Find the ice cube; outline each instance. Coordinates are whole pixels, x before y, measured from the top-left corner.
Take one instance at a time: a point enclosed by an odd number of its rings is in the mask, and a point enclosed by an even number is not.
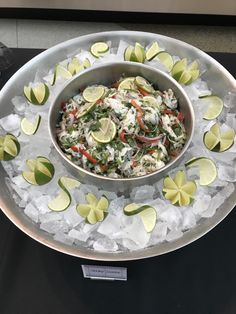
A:
[[[69,228],[68,224],[64,221],[59,220],[53,220],[55,221],[50,221],[44,222],[40,224],[40,228],[45,231],[52,234],[57,234],[55,233],[61,232],[65,233],[68,232]]]
[[[32,220],[37,223],[39,219],[38,218],[39,214],[37,209],[30,203],[29,202],[25,208],[24,213]]]
[[[192,211],[190,210],[188,210],[184,212],[183,217],[183,223],[182,228],[183,230],[187,230],[194,227],[196,224],[196,218]]]
[[[68,236],[68,235],[64,233],[59,231],[59,232],[56,233],[53,238],[55,238],[53,239],[62,243],[69,244],[67,245],[72,245],[74,241],[74,240]]]
[[[153,186],[145,185],[143,186],[134,188],[131,193],[130,196],[130,197],[134,202],[138,202],[149,199],[153,199],[154,194],[155,192],[155,188]]]
[[[102,234],[105,235],[112,237],[117,233],[120,231],[121,227],[120,222],[120,220],[118,216],[119,215],[109,214],[108,215],[104,221],[102,222],[101,222],[100,226],[99,226],[97,231]]]
[[[94,250],[104,252],[108,251],[109,252],[114,252],[118,250],[118,246],[116,242],[115,241],[110,239],[106,237],[102,238],[100,238],[96,240],[93,244],[93,246]]]
[[[63,214],[58,212],[54,212],[50,211],[49,213],[40,214],[39,216],[39,220],[43,223],[45,223],[55,221],[59,221],[63,218]]]
[[[170,242],[178,239],[182,237],[183,236],[183,232],[179,230],[172,230],[167,234],[166,239],[166,241]]]
[[[166,237],[167,233],[167,228],[168,230],[167,223],[165,222],[157,222],[157,223],[154,229],[151,234],[151,238],[149,242],[149,245],[154,245],[156,244],[164,241]]]
[[[89,233],[86,233],[81,230],[71,229],[68,234],[68,237],[72,238],[70,239],[74,239],[84,242],[86,242],[90,235]]]
[[[183,219],[182,215],[180,211],[177,207],[171,205],[164,211],[160,213],[159,214],[159,219],[167,223],[167,225],[170,230],[174,230],[178,229],[181,225]]]
[[[14,131],[19,130],[20,126],[20,122],[21,120],[18,114],[10,114],[0,119],[0,126],[6,131],[12,133],[17,133],[18,135],[18,132],[14,132]]]
[[[38,197],[34,197],[33,200],[34,204],[37,208],[40,214],[51,213],[51,211],[48,207],[48,204],[51,199],[51,197],[47,195],[41,195]]]
[[[228,92],[226,96],[225,96],[223,100],[224,100],[224,106],[227,108],[233,108],[235,107],[236,99],[236,95],[235,91],[231,91],[229,92]]]
[[[230,182],[235,182],[236,180],[236,163],[234,162],[235,163],[231,163],[231,165],[226,164],[222,163],[218,165],[218,176],[220,180],[224,180]]]
[[[23,114],[26,110],[29,105],[28,104],[25,98],[21,96],[15,96],[12,100],[12,102],[15,108],[15,112],[21,114]]]
[[[74,227],[76,226],[84,220],[84,218],[80,216],[76,210],[75,205],[74,203],[73,205],[66,209],[66,210],[63,215],[64,220],[72,227]]]
[[[22,175],[21,174],[12,178],[12,182],[20,188],[24,188],[23,189],[28,187],[30,186],[28,182],[24,179]]]
[[[192,209],[194,214],[200,214],[208,209],[209,206],[211,202],[211,196],[203,193],[200,193],[196,195],[195,200],[193,204],[193,205]]]

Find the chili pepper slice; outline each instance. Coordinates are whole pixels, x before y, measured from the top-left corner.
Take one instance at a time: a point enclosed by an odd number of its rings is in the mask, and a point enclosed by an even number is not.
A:
[[[183,122],[184,118],[184,114],[181,112],[179,112],[177,116],[177,119],[181,122]]]
[[[131,99],[131,103],[135,108],[138,111],[137,116],[137,120],[139,124],[140,128],[146,132],[150,132],[150,131],[145,125],[142,118],[143,118],[144,113],[143,112],[142,108],[138,105],[134,99]]]
[[[81,148],[79,148],[75,146],[72,146],[70,147],[73,151],[78,152],[79,152],[85,156],[91,163],[96,164],[97,162],[97,160],[91,156],[88,152]]]
[[[170,109],[164,109],[164,110],[160,112],[163,114],[173,115],[176,116],[176,112]]]
[[[120,132],[120,138],[122,142],[127,143],[126,139],[125,138],[125,134],[126,134],[125,130],[122,130],[121,134]]]
[[[141,88],[140,88],[138,89],[140,93],[144,96],[148,96],[151,94],[147,92]]]

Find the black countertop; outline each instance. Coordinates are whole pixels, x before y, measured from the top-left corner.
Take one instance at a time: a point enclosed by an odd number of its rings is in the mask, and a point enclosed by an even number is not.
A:
[[[48,248],[31,239],[18,229],[0,212],[0,314],[94,314],[128,314],[132,313],[141,314],[236,314],[236,253],[235,249],[236,227],[236,214],[235,209],[216,227],[202,238],[179,250],[162,256],[138,261],[109,263],[105,262],[94,262],[65,255]],[[81,264],[91,264],[117,266],[124,266],[128,268],[128,282],[115,282],[93,281],[83,278]],[[0,77],[0,87],[22,65],[42,50],[33,49],[13,49],[15,60],[15,65]],[[236,54],[209,53],[236,77]]]

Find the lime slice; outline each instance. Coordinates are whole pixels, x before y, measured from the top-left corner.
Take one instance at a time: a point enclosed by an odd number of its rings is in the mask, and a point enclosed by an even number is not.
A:
[[[49,209],[53,210],[58,212],[63,211],[68,208],[71,203],[71,197],[69,193],[63,190],[57,195],[57,197],[50,201],[48,204]]]
[[[157,42],[153,42],[149,49],[146,52],[146,58],[149,62],[151,60],[158,54],[159,50],[159,46]]]
[[[132,54],[134,53],[134,48],[133,46],[129,46],[125,49],[124,54],[124,60],[127,61],[131,61]]]
[[[145,52],[144,48],[141,44],[137,43],[136,42],[134,49],[134,54],[137,60],[137,62],[143,63],[145,59]],[[131,56],[131,61],[135,61],[136,60],[132,60],[132,54]]]
[[[218,123],[215,123],[210,129],[210,130],[205,133],[203,137],[203,141],[205,145],[209,150],[217,152],[222,152],[227,150],[233,145],[235,136],[235,132],[234,129],[230,128],[227,131],[223,132],[220,131],[220,127]]]
[[[155,97],[151,96],[144,96],[143,98],[143,102],[144,104],[148,104],[148,106],[158,109],[160,108],[160,104],[162,103],[158,102],[158,101]]]
[[[131,203],[124,207],[123,210],[124,214],[128,216],[139,214],[142,221],[145,229],[148,233],[152,231],[154,228],[156,224],[157,217],[156,210],[152,207],[149,205],[143,205],[141,206],[135,203]]]
[[[98,58],[103,55],[109,51],[109,47],[107,43],[103,42],[99,42],[95,43],[91,46],[90,50],[91,54],[95,57]]]
[[[29,86],[24,86],[23,93],[24,91],[24,95],[29,102],[31,102],[31,94],[32,88]]]
[[[21,128],[24,134],[28,135],[32,135],[36,133],[40,124],[41,118],[40,114],[39,116],[38,114],[35,119],[34,123],[31,122],[24,117],[21,121]]]
[[[160,61],[167,69],[170,72],[172,70],[174,63],[172,56],[168,53],[164,51],[163,52],[159,52],[155,57],[154,59],[156,59]]]
[[[87,58],[83,61],[83,65],[86,70],[88,68],[91,67],[91,63],[89,59]]]
[[[144,78],[140,76],[136,76],[135,78],[135,82],[137,85],[139,87],[145,91],[149,93],[153,93],[154,91],[154,90],[150,83]]]
[[[92,131],[91,134],[92,136],[97,142],[102,143],[108,143],[112,141],[115,138],[116,134],[116,126],[114,122],[111,119],[107,118],[103,118],[99,120],[101,126],[99,130],[100,131]]]
[[[135,78],[133,77],[128,77],[126,78],[119,83],[118,90],[123,90],[121,89],[128,90],[132,90],[136,89],[135,86],[136,88],[135,83]]]
[[[37,160],[35,159],[28,159],[30,160],[26,160],[26,164],[29,169],[33,172],[34,171],[37,164]]]
[[[201,98],[208,107],[207,108],[203,116],[204,119],[208,120],[212,120],[218,117],[221,113],[223,109],[224,104],[221,98],[217,97],[219,96],[209,95],[211,96],[207,96],[201,97]]]
[[[93,194],[89,192],[86,196],[86,201],[87,199],[88,204],[78,204],[76,208],[77,211],[82,217],[86,218],[86,221],[91,224],[94,224],[100,221],[103,221],[106,216],[107,216],[108,212],[109,203],[106,197],[102,196],[98,201],[97,197]]]
[[[104,95],[105,89],[103,86],[89,86],[84,90],[82,95],[86,102],[93,103],[97,101]]]
[[[216,179],[217,175],[217,169],[215,164],[213,160],[209,158],[205,157],[195,157],[186,162],[185,165],[187,167],[199,167],[200,185],[205,186],[210,184]]]
[[[0,160],[8,161],[13,159],[19,154],[20,150],[20,145],[17,139],[14,135],[10,134],[6,134],[5,136],[0,136]]]
[[[169,176],[166,177],[163,182],[163,196],[173,204],[179,206],[186,206],[190,204],[193,200],[193,197],[196,191],[196,185],[194,181],[187,181],[185,172],[183,171],[178,171],[176,174],[174,179],[173,179]]]
[[[92,102],[94,103],[85,103],[84,105],[80,106],[79,110],[76,114],[76,117],[80,118],[81,117],[85,115],[89,112],[93,110],[95,108],[96,104],[96,102]]]

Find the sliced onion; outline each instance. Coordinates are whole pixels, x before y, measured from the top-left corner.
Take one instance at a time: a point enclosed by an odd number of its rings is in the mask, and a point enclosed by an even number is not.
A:
[[[161,135],[160,135],[156,137],[151,138],[149,137],[142,136],[136,135],[136,137],[140,142],[147,143],[154,143],[160,141],[163,137],[162,133]]]

